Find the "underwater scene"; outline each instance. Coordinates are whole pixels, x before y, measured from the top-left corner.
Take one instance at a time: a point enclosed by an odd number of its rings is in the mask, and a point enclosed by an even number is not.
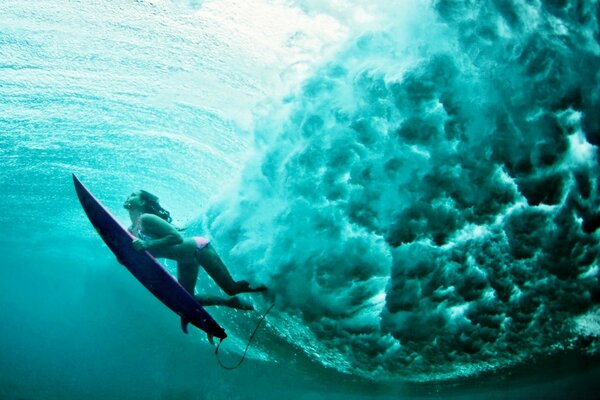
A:
[[[600,388],[600,4],[592,0],[0,0],[0,400],[107,399],[203,400],[208,399],[594,399]],[[125,227],[130,223],[123,201],[140,188],[157,195],[184,237],[206,236],[235,278],[266,286],[267,292],[239,295],[254,311],[212,306],[205,309],[228,332],[217,353],[204,332],[192,326],[184,335],[178,316],[158,300],[119,263],[85,215],[72,184],[74,173]],[[221,288],[201,269],[195,291],[219,296]],[[173,276],[178,276],[175,260],[158,259]]]

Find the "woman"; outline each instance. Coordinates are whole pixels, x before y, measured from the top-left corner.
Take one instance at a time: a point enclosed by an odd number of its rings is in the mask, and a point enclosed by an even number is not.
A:
[[[170,214],[160,206],[157,197],[146,191],[141,190],[131,194],[126,200],[123,206],[128,210],[132,223],[129,230],[137,238],[133,243],[135,250],[147,250],[154,256],[158,258],[165,258],[177,261],[177,278],[180,284],[190,293],[194,295],[200,265],[230,297],[194,296],[203,306],[218,305],[223,305],[237,309],[252,310],[252,306],[245,303],[235,296],[241,293],[265,291],[267,287],[250,288],[250,284],[246,281],[235,281],[222,261],[207,239],[202,237],[183,238],[175,227],[170,224],[171,220]]]

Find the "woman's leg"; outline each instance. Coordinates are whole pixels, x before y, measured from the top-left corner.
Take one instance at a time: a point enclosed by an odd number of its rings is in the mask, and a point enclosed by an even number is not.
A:
[[[200,264],[217,284],[229,295],[233,296],[240,293],[263,291],[267,289],[263,286],[255,289],[251,289],[249,283],[246,281],[235,281],[232,277],[224,263],[210,244],[209,244],[197,252],[197,259]]]
[[[189,262],[185,262],[179,261],[177,264],[177,277],[178,281],[190,294],[194,295],[195,291],[195,287],[197,280],[199,269],[199,265],[193,261]]]
[[[201,305],[206,306],[212,306],[219,305],[242,310],[247,310],[249,311],[254,309],[252,305],[248,304],[240,299],[236,297],[229,297],[229,298],[213,296],[205,295],[196,295],[195,298]]]

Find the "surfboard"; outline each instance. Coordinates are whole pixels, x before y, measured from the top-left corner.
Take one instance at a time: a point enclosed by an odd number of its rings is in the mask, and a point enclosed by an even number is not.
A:
[[[109,248],[115,255],[119,263],[126,267],[133,276],[157,298],[169,308],[181,317],[181,326],[184,333],[188,333],[187,326],[191,324],[206,332],[210,341],[212,336],[222,339],[227,337],[224,330],[205,310],[188,291],[184,289],[174,277],[147,251],[139,251],[134,248],[132,243],[136,239],[101,203],[81,182],[74,173],[73,180],[77,195],[82,206],[91,223]]]

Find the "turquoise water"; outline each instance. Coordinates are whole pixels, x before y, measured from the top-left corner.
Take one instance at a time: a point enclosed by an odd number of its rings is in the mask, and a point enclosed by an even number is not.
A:
[[[380,398],[591,398],[598,388],[598,214],[600,11],[597,1],[331,1],[146,1],[0,1],[0,247],[3,251],[0,272],[0,399],[121,398],[125,399]],[[231,373],[220,368],[202,332],[182,335],[177,318],[121,267],[88,223],[73,192],[70,173],[75,173],[122,222],[128,222],[121,202],[139,187],[153,191],[187,233],[209,235],[235,276],[269,285],[268,296],[247,296],[260,312],[276,302],[244,365]],[[260,314],[213,309],[212,313],[231,335],[221,349],[224,363],[236,363]],[[196,287],[200,291],[218,291],[204,274]]]

